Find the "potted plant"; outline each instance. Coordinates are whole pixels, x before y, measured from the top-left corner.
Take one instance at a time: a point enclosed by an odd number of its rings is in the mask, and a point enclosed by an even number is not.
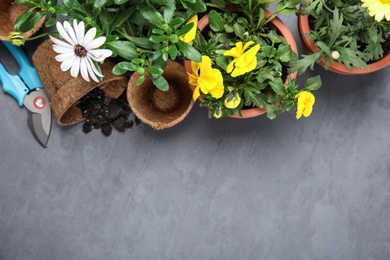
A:
[[[48,27],[56,25],[56,30],[49,30],[50,37],[54,44],[53,49],[59,54],[55,57],[61,64],[61,69],[65,71],[70,70],[71,76],[76,77],[80,74],[88,82],[90,77],[95,81],[100,81],[104,76],[101,72],[99,66],[106,58],[117,58],[111,73],[117,75],[121,75],[129,71],[139,75],[131,88],[137,88],[148,78],[159,91],[168,91],[169,83],[163,75],[170,59],[184,58],[200,62],[202,56],[191,44],[195,36],[198,18],[197,13],[206,11],[206,7],[202,0],[104,0],[62,0],[60,5],[57,1],[35,0],[16,0],[17,4],[29,7],[30,8],[15,21],[15,28],[18,32],[26,30],[37,21],[38,17],[50,16],[45,25]],[[33,13],[38,7],[40,11]]]
[[[251,117],[267,113],[268,118],[273,119],[277,114],[297,108],[297,118],[310,115],[315,98],[310,91],[318,89],[322,84],[319,76],[308,79],[304,87],[299,90],[296,78],[296,72],[292,71],[288,74],[291,63],[297,59],[297,50],[294,39],[288,29],[276,15],[296,12],[296,5],[301,1],[263,1],[231,0],[229,1],[211,1],[206,4],[212,8],[205,18],[210,22],[208,27],[202,26],[203,18],[199,22],[202,32],[197,35],[193,45],[202,55],[202,62],[185,62],[189,77],[189,81],[194,89],[193,99],[200,97],[202,106],[208,107],[210,117],[232,116],[241,118],[246,117]],[[266,11],[271,2],[276,3],[275,12],[271,13]]]
[[[346,0],[336,1],[314,0],[310,4],[302,5],[298,19],[300,35],[305,48],[309,55],[303,55],[303,59],[295,62],[293,69],[303,71],[317,63],[334,72],[347,75],[356,74],[364,74],[373,72],[381,69],[387,66],[390,62],[390,31],[389,22],[383,19],[386,12],[386,19],[390,19],[387,2],[376,0]]]

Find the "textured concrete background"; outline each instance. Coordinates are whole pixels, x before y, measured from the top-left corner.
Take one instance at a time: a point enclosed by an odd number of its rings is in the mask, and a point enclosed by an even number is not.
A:
[[[246,120],[228,119],[207,119],[207,110],[196,104],[188,117],[180,124],[170,129],[158,132],[143,124],[125,133],[114,132],[108,139],[98,131],[85,135],[80,124],[70,127],[59,127],[54,121],[47,149],[42,149],[32,137],[26,123],[27,114],[10,96],[0,93],[0,260],[105,259],[125,260],[160,259],[293,259],[302,260],[325,259],[348,260],[389,259],[390,111],[390,67],[370,75],[353,77],[337,75],[316,66],[316,73],[321,73],[324,82],[323,88],[316,92],[317,101],[312,116],[296,121],[294,113],[279,115],[276,120],[270,121],[264,116]],[[296,16],[283,16],[284,20],[297,37]],[[302,53],[302,44],[296,36],[297,45]]]

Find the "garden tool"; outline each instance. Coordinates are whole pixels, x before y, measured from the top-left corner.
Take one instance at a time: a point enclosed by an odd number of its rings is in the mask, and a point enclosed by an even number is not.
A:
[[[5,92],[15,98],[20,107],[25,107],[28,112],[28,125],[35,139],[44,147],[46,147],[51,129],[51,111],[48,97],[44,89],[40,79],[35,69],[29,60],[26,54],[22,48],[11,44],[10,42],[4,41],[0,41],[0,81]]]

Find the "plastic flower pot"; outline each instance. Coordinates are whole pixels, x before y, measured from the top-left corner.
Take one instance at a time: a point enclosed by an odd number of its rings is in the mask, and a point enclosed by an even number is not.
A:
[[[107,99],[116,99],[124,92],[127,86],[128,78],[124,76],[117,76],[112,74],[111,71],[115,64],[106,59],[100,67],[104,76],[101,82],[97,83],[93,81],[87,82],[80,75],[74,79],[68,71],[63,72],[60,68],[60,63],[55,60],[56,54],[52,48],[53,42],[49,39],[38,46],[37,50],[34,52],[32,60],[48,96],[50,101],[51,108],[58,124],[63,126],[75,124],[85,120],[81,110],[78,106],[79,100],[95,88],[99,88],[103,90]]]
[[[176,62],[169,60],[168,64],[162,76],[169,82],[169,90],[165,91],[159,90],[153,83],[148,73],[145,71],[145,80],[141,85],[137,85],[136,82],[140,76],[138,73],[134,72],[129,80],[127,92],[127,98],[131,108],[135,115],[143,122],[149,125],[156,130],[160,130],[172,127],[182,121],[188,114],[193,106],[192,91],[189,85],[186,73],[183,66]]]
[[[23,13],[29,9],[29,7],[22,6],[17,4],[11,0],[0,0],[0,40],[4,40],[8,41],[8,36],[11,32],[16,30],[13,27],[13,26],[17,18]],[[45,21],[45,17],[38,22],[32,30],[23,33],[24,38],[28,38],[38,31],[42,26]]]
[[[371,73],[380,70],[384,68],[390,64],[390,53],[387,53],[383,58],[377,61],[368,64],[368,68],[357,69],[357,68],[352,66],[352,70],[351,71],[344,65],[336,61],[332,64],[330,64],[328,70],[339,74],[348,75],[359,75]],[[314,53],[318,51],[319,47],[314,44],[316,43],[305,35],[310,33],[309,18],[308,16],[298,15],[298,22],[299,34],[302,41],[304,45],[304,48],[307,53]],[[326,65],[321,61],[318,63],[322,66]]]
[[[277,17],[276,17],[271,20],[271,23],[281,35],[285,38],[287,42],[291,47],[291,48],[298,56],[298,49],[294,38],[289,28]],[[267,112],[266,109],[256,107],[252,108],[248,108],[241,111],[242,117],[236,115],[232,115],[231,118],[250,118],[259,116],[264,114]],[[198,27],[201,32],[209,25],[208,15],[207,14],[198,21]],[[191,65],[191,61],[185,59],[184,64],[185,69],[190,75],[192,72]],[[288,75],[294,80],[297,76],[297,72]],[[273,14],[266,10],[266,18],[268,18]],[[191,89],[193,90],[196,88],[190,84]],[[287,84],[287,76],[284,84]],[[202,95],[198,98],[202,100]]]

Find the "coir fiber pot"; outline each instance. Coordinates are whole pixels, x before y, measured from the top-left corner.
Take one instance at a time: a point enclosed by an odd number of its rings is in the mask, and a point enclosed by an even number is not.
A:
[[[294,38],[289,28],[277,17],[275,17],[270,22],[276,29],[286,40],[289,45],[294,52],[298,55],[298,49]],[[231,118],[250,118],[259,116],[264,114],[267,112],[266,109],[257,107],[253,108],[249,108],[241,110],[242,117],[236,115],[232,115]],[[208,15],[207,14],[198,21],[198,27],[201,32],[209,25]],[[191,61],[185,59],[184,64],[185,69],[190,75],[192,72],[191,65]],[[294,80],[297,76],[297,72],[293,73],[288,75]],[[266,18],[268,18],[273,14],[266,10]],[[194,91],[195,87],[190,84],[190,86]],[[287,84],[287,76],[284,83]],[[198,97],[201,99],[203,96]]]
[[[348,75],[359,75],[371,73],[380,70],[384,68],[390,64],[390,53],[387,53],[383,58],[377,61],[368,64],[368,68],[357,69],[357,68],[352,66],[352,70],[351,71],[344,65],[336,61],[332,64],[330,64],[328,70],[339,74]],[[319,47],[314,44],[316,43],[305,35],[310,33],[309,16],[298,15],[298,25],[300,37],[304,45],[304,48],[307,53],[314,53],[318,51]],[[318,63],[322,66],[326,65],[321,61]]]
[[[169,82],[169,91],[161,91],[155,86],[150,78],[149,74],[145,71],[145,79],[143,83],[137,86],[136,82],[140,76],[138,73],[134,72],[129,81],[127,91],[127,98],[131,108],[136,116],[142,121],[156,130],[160,130],[172,127],[183,120],[188,114],[193,106],[192,91],[189,85],[186,73],[183,66],[176,62],[169,60],[168,65],[163,74],[164,78]]]
[[[33,55],[33,63],[41,80],[50,101],[50,105],[53,112],[59,125],[70,125],[78,123],[84,120],[82,112],[78,105],[82,97],[83,97],[95,88],[99,88],[103,90],[107,99],[116,99],[124,92],[127,86],[128,78],[124,76],[117,76],[112,74],[111,71],[115,64],[106,59],[100,66],[102,72],[104,76],[101,82],[97,83],[92,80],[89,82],[85,81],[80,75],[75,78],[71,76],[69,71],[63,72],[60,68],[60,63],[55,60],[56,53],[52,49],[53,42],[49,39],[40,44]]]
[[[14,0],[0,0],[0,40],[8,40],[8,36],[10,32],[15,31],[13,26],[17,18],[23,13],[29,9],[29,7],[22,6],[15,3]],[[42,26],[45,21],[45,17],[43,17],[35,26],[32,30],[23,33],[24,38],[28,38],[38,31]]]

